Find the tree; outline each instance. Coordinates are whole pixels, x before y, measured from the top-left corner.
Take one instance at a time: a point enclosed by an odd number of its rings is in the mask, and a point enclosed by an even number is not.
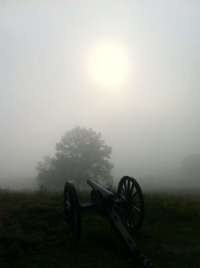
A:
[[[114,166],[110,163],[111,147],[105,144],[100,134],[91,129],[76,127],[66,133],[56,145],[56,152],[54,157],[45,157],[43,161],[39,163],[37,168],[38,172],[37,178],[40,186],[44,186],[48,188],[55,189],[62,188],[66,180],[71,180],[78,188],[85,187],[87,178],[92,178],[100,182],[108,183],[108,184],[112,183],[111,170]]]

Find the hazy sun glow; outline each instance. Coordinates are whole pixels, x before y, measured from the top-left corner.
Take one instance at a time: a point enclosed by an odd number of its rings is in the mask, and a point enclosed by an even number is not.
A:
[[[109,87],[115,87],[123,85],[128,79],[130,72],[130,64],[128,56],[125,49],[115,44],[111,43],[104,43],[98,45],[91,50],[89,60],[89,72],[92,79],[98,84],[102,86]]]

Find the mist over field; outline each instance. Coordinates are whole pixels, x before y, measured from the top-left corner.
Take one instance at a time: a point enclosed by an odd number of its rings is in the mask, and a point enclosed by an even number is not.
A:
[[[112,173],[116,180],[125,175],[136,176],[143,187],[154,189],[189,189],[200,188],[200,90],[200,1],[155,1],[151,2],[137,1],[19,1],[0,1],[0,174],[0,188],[29,189],[36,189],[37,164],[46,156],[53,156],[55,152],[55,145],[66,132],[77,126],[93,129],[101,134],[106,143],[112,147],[111,161],[114,165]],[[115,64],[106,62],[108,51],[112,51]]]
[[[0,268],[54,268],[91,268],[96,267],[113,268],[151,268],[156,267],[169,268],[200,268],[200,92],[200,0],[156,0],[152,1],[130,0],[71,0],[66,1],[40,0],[0,0]]]

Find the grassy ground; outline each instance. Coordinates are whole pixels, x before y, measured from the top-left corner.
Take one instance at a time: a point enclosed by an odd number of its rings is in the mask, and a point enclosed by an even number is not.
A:
[[[126,249],[110,226],[108,222],[97,215],[89,215],[84,217],[82,239],[78,245],[73,244],[66,225],[63,218],[63,203],[62,196],[53,194],[37,193],[14,193],[2,191],[0,194],[0,267],[49,267],[69,267],[73,268],[100,267],[113,267],[118,268],[135,267],[131,258],[127,253]],[[146,212],[144,226],[136,238],[136,240],[143,252],[151,258],[156,267],[176,267],[189,268],[200,267],[200,197],[190,195],[148,194],[145,196]]]

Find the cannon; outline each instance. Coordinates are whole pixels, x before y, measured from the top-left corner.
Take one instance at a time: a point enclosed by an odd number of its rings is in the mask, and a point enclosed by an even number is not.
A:
[[[72,182],[66,182],[64,189],[64,212],[66,221],[68,224],[71,232],[74,239],[79,240],[81,236],[82,224],[81,218],[82,212],[93,210],[98,212],[109,220],[114,228],[116,229],[118,234],[125,243],[128,249],[132,254],[137,263],[143,267],[148,268],[153,267],[149,259],[141,253],[134,239],[134,234],[141,228],[144,218],[144,202],[142,190],[135,178],[124,176],[119,182],[117,191],[112,190],[91,179],[87,180],[88,185],[91,187],[90,198],[90,202],[86,203],[80,204],[76,189]]]

